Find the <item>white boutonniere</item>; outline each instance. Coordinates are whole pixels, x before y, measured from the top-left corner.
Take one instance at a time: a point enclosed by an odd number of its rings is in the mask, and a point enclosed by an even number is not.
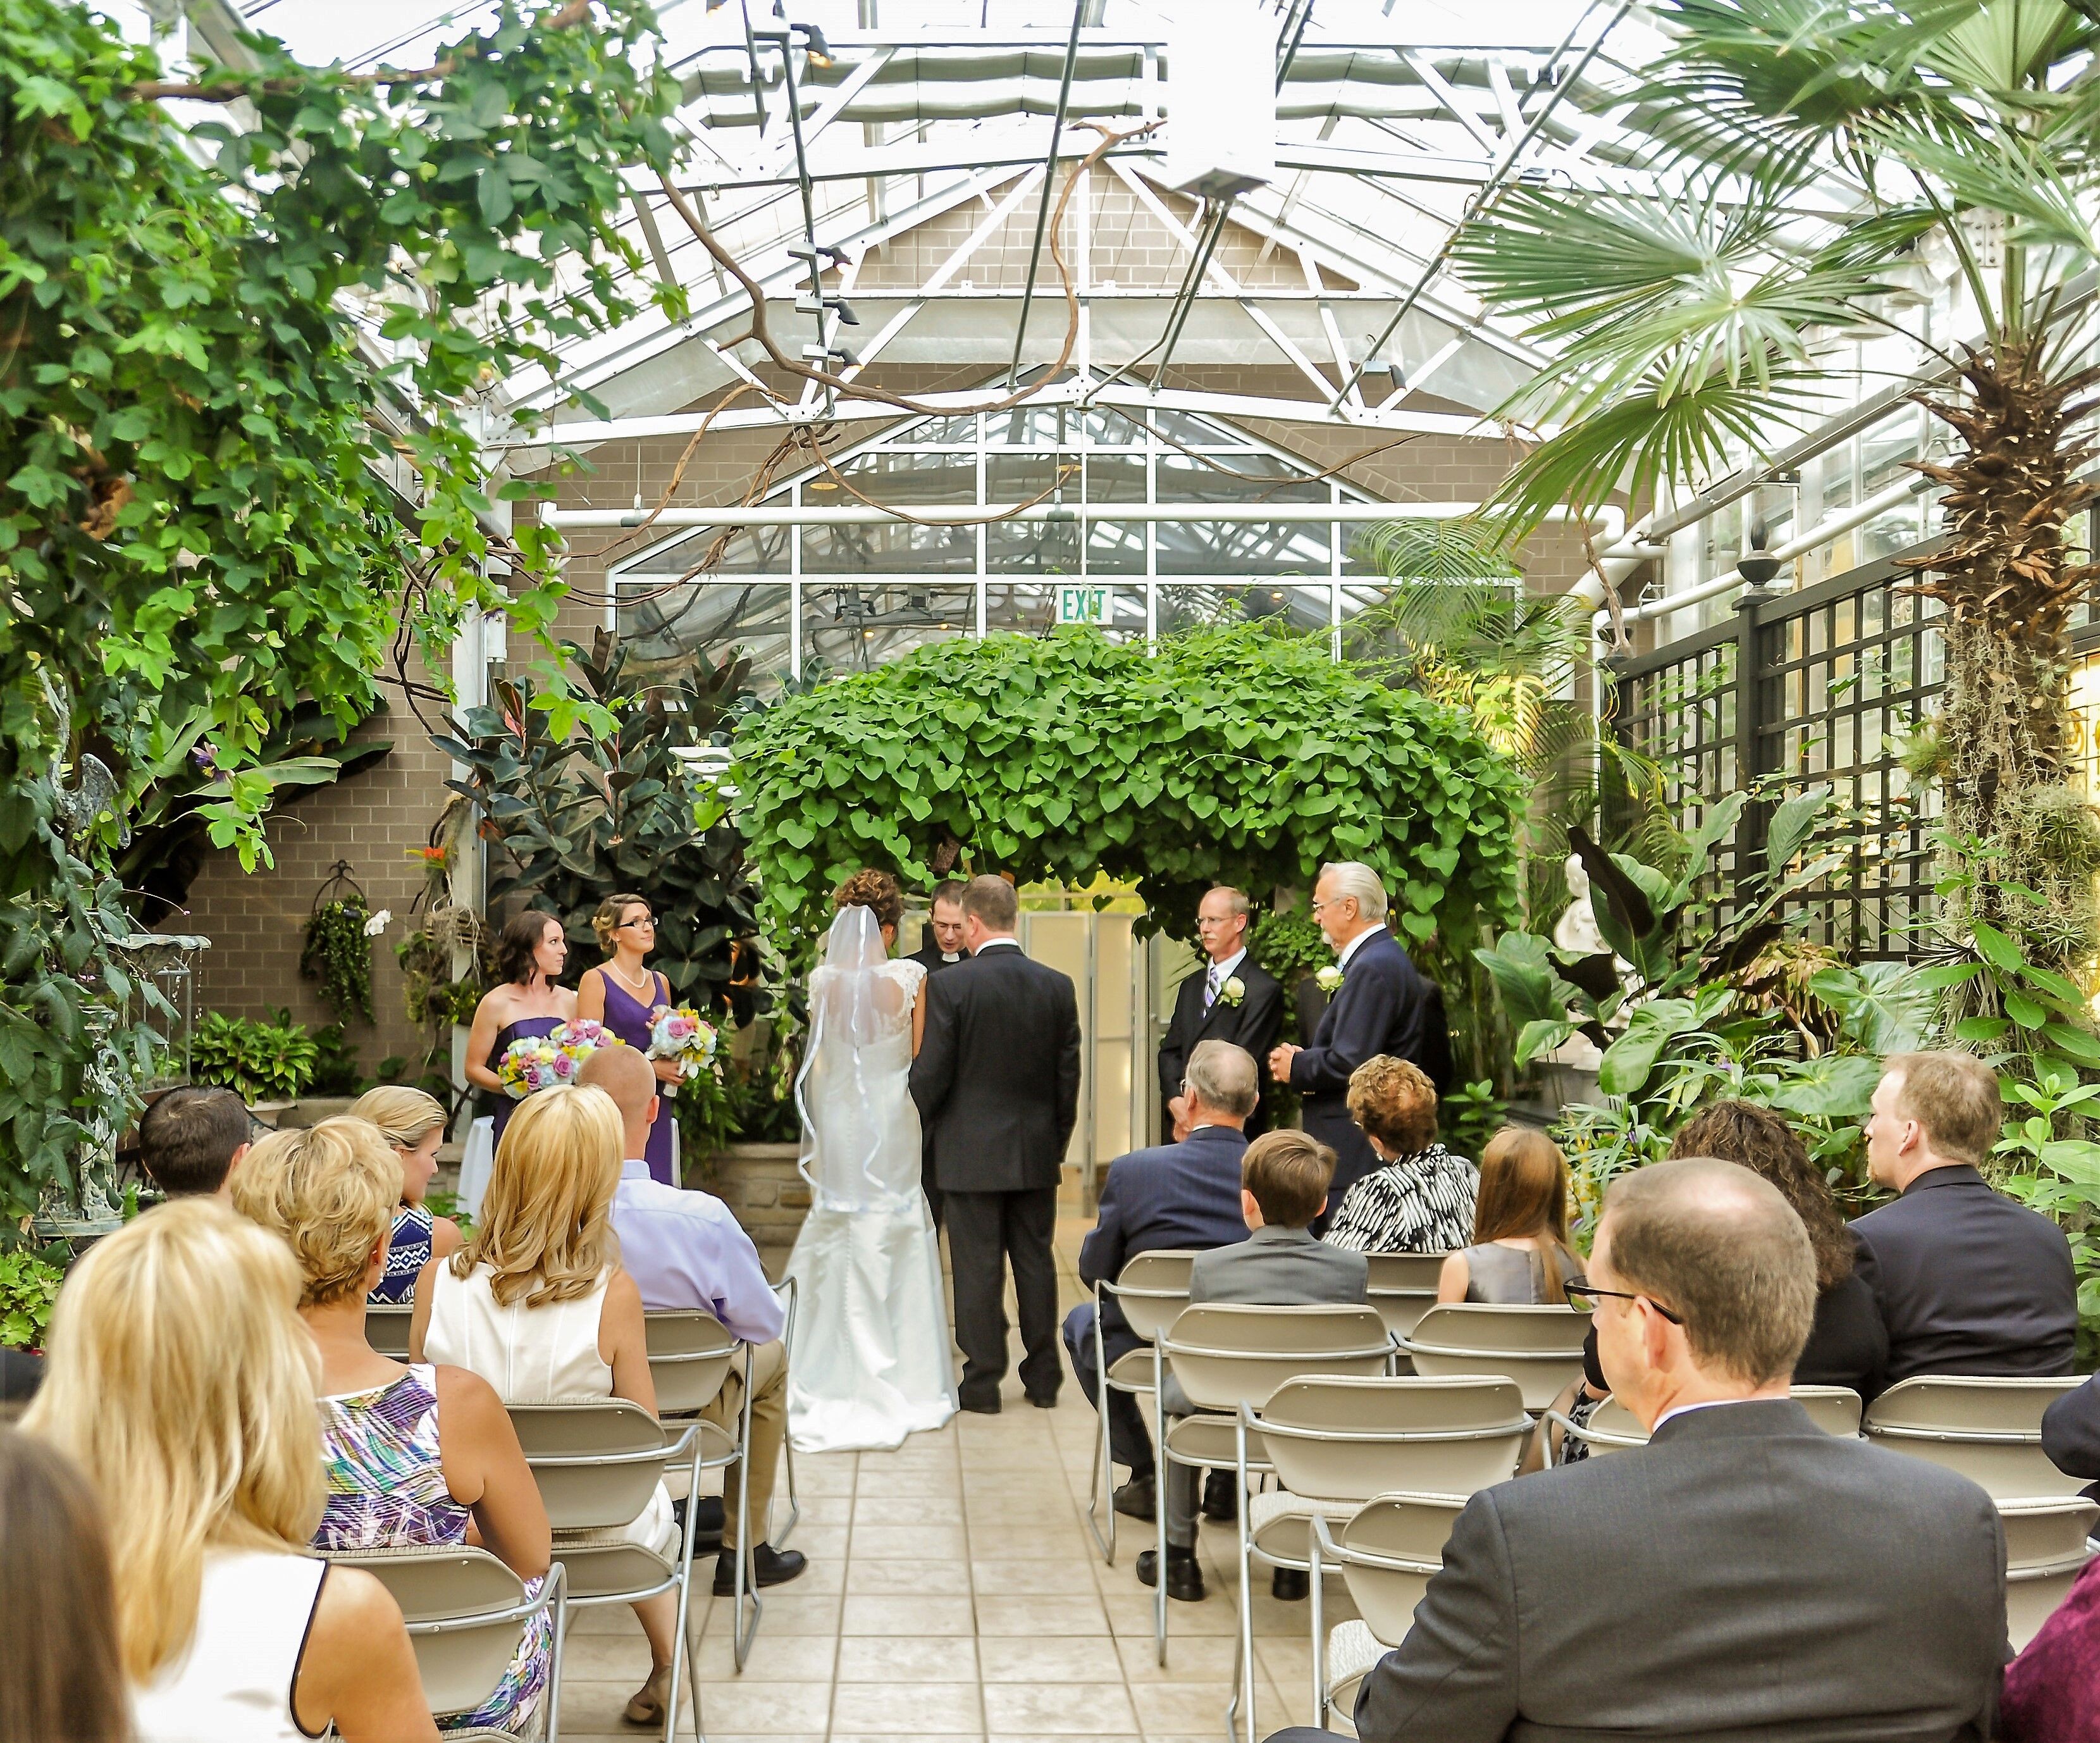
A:
[[[1242,981],[1236,976],[1227,978],[1220,988],[1217,995],[1218,1001],[1229,1007],[1237,1007],[1243,1001],[1246,990]]]
[[[1344,985],[1345,976],[1343,971],[1339,965],[1330,965],[1318,969],[1316,974],[1316,983],[1322,992],[1330,997]]]

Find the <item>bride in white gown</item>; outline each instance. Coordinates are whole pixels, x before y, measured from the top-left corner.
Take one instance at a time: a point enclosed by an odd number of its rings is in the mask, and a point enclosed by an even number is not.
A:
[[[842,907],[829,933],[824,963],[811,977],[810,1046],[796,1092],[803,1123],[801,1168],[814,1200],[787,1264],[801,1295],[789,1362],[788,1412],[792,1445],[802,1451],[895,1448],[911,1432],[942,1427],[957,1409],[937,1237],[920,1185],[921,1127],[908,1088],[916,1010],[925,974],[920,964],[887,957],[894,933],[863,906]]]

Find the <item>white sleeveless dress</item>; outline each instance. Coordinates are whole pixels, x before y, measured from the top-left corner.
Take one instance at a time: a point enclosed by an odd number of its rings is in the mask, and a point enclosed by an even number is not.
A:
[[[853,976],[822,967],[811,977],[812,1048],[799,1089],[805,1115],[803,1169],[814,1199],[785,1269],[801,1291],[788,1380],[790,1433],[797,1451],[895,1448],[911,1432],[942,1427],[956,1410],[951,1341],[936,1234],[921,1185],[921,1124],[910,1093],[911,1013],[925,970],[907,959],[861,970],[864,987],[854,1015],[842,1008]]]
[[[224,1549],[206,1551],[196,1630],[187,1648],[132,1694],[136,1743],[306,1743],[291,1708],[292,1689],[327,1564],[289,1552]]]
[[[466,1368],[490,1383],[505,1404],[570,1403],[611,1398],[613,1372],[599,1352],[599,1330],[611,1269],[584,1296],[530,1308],[521,1300],[505,1306],[494,1300],[486,1266],[461,1279],[448,1260],[435,1268],[424,1360]],[[629,1541],[671,1558],[678,1547],[678,1532],[669,1497],[660,1481],[646,1507],[624,1533]]]

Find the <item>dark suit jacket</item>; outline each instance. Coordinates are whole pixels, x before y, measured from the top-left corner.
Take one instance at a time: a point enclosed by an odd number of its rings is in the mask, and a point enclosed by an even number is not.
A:
[[[1247,1233],[1241,1207],[1241,1159],[1247,1144],[1243,1132],[1229,1127],[1207,1126],[1193,1130],[1181,1143],[1131,1152],[1110,1163],[1100,1196],[1097,1225],[1083,1239],[1078,1263],[1081,1280],[1090,1287],[1101,1280],[1114,1281],[1129,1259],[1142,1252],[1165,1250],[1207,1250],[1242,1242]],[[1127,1328],[1119,1305],[1112,1298],[1105,1304],[1102,1322],[1105,1334]]]
[[[962,954],[955,964],[946,961],[929,928],[927,936],[919,949],[909,954],[908,960],[920,963],[930,976],[949,968],[960,966],[961,962],[971,960],[967,952]]]
[[[1370,1058],[1382,1055],[1406,1058],[1424,1070],[1441,1094],[1449,1085],[1449,1042],[1440,991],[1418,971],[1392,933],[1381,928],[1367,936],[1349,960],[1342,986],[1327,1006],[1312,1041],[1292,1060],[1290,1082],[1302,1095],[1301,1123],[1307,1132],[1335,1150],[1339,1161],[1329,1196],[1330,1207],[1338,1207],[1350,1185],[1381,1165],[1347,1110],[1346,1095],[1350,1073]]]
[[[2071,1372],[2077,1321],[2076,1287],[2067,1239],[2054,1223],[1993,1190],[1973,1167],[1952,1164],[1921,1175],[1898,1198],[1858,1219],[1851,1225],[1861,1244],[1856,1270],[1873,1291],[1890,1338],[1886,1384],[1918,1375],[2049,1375]]]
[[[1716,1405],[1670,1418],[1647,1445],[1506,1482],[1475,1495],[1461,1515],[1406,1639],[1365,1678],[1354,1718],[1366,1743],[1603,1743],[1608,1739],[1954,1743],[1989,1736],[2006,1648],[2004,1536],[1996,1507],[1979,1486],[1928,1461],[1824,1435],[1790,1399]]]
[[[942,1192],[994,1192],[1057,1187],[1066,1147],[1076,1123],[1080,1069],[1080,1033],[1074,984],[1068,976],[1027,958],[1015,945],[990,944],[971,959],[927,980],[923,1041],[911,1071],[910,1087],[922,1120],[935,1183]]]
[[[1255,1060],[1258,1089],[1266,1092],[1268,1055],[1280,1037],[1284,1016],[1283,990],[1280,981],[1244,956],[1233,973],[1245,987],[1245,996],[1237,1007],[1217,999],[1207,1014],[1202,1009],[1208,959],[1179,985],[1173,1016],[1161,1041],[1158,1059],[1163,1119],[1166,1103],[1180,1093],[1189,1056],[1202,1039],[1219,1039],[1242,1047]],[[1245,1128],[1251,1137],[1267,1130],[1265,1092]]]
[[[2100,1480],[2100,1376],[2096,1376],[2074,1391],[2066,1393],[2047,1407],[2041,1424],[2041,1443],[2044,1452],[2058,1469],[2068,1476]],[[2096,1481],[2085,1491],[2088,1498],[2100,1500],[2100,1481]]]

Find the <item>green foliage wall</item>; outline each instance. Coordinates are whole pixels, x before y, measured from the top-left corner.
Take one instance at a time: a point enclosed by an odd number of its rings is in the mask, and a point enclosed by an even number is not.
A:
[[[964,871],[1009,871],[1021,880],[1083,881],[1098,870],[1136,882],[1158,924],[1187,933],[1203,888],[1220,879],[1262,894],[1277,884],[1309,885],[1323,861],[1360,858],[1380,870],[1396,902],[1392,923],[1405,942],[1505,922],[1515,915],[1514,772],[1457,711],[1370,680],[1330,659],[1324,643],[1243,624],[1169,638],[1152,652],[1083,630],[938,643],[877,670],[823,685],[745,722],[738,736],[740,819],[764,885],[763,912],[787,947],[825,922],[831,889],[858,867],[885,867],[920,889],[933,880],[936,851],[960,846]]]

